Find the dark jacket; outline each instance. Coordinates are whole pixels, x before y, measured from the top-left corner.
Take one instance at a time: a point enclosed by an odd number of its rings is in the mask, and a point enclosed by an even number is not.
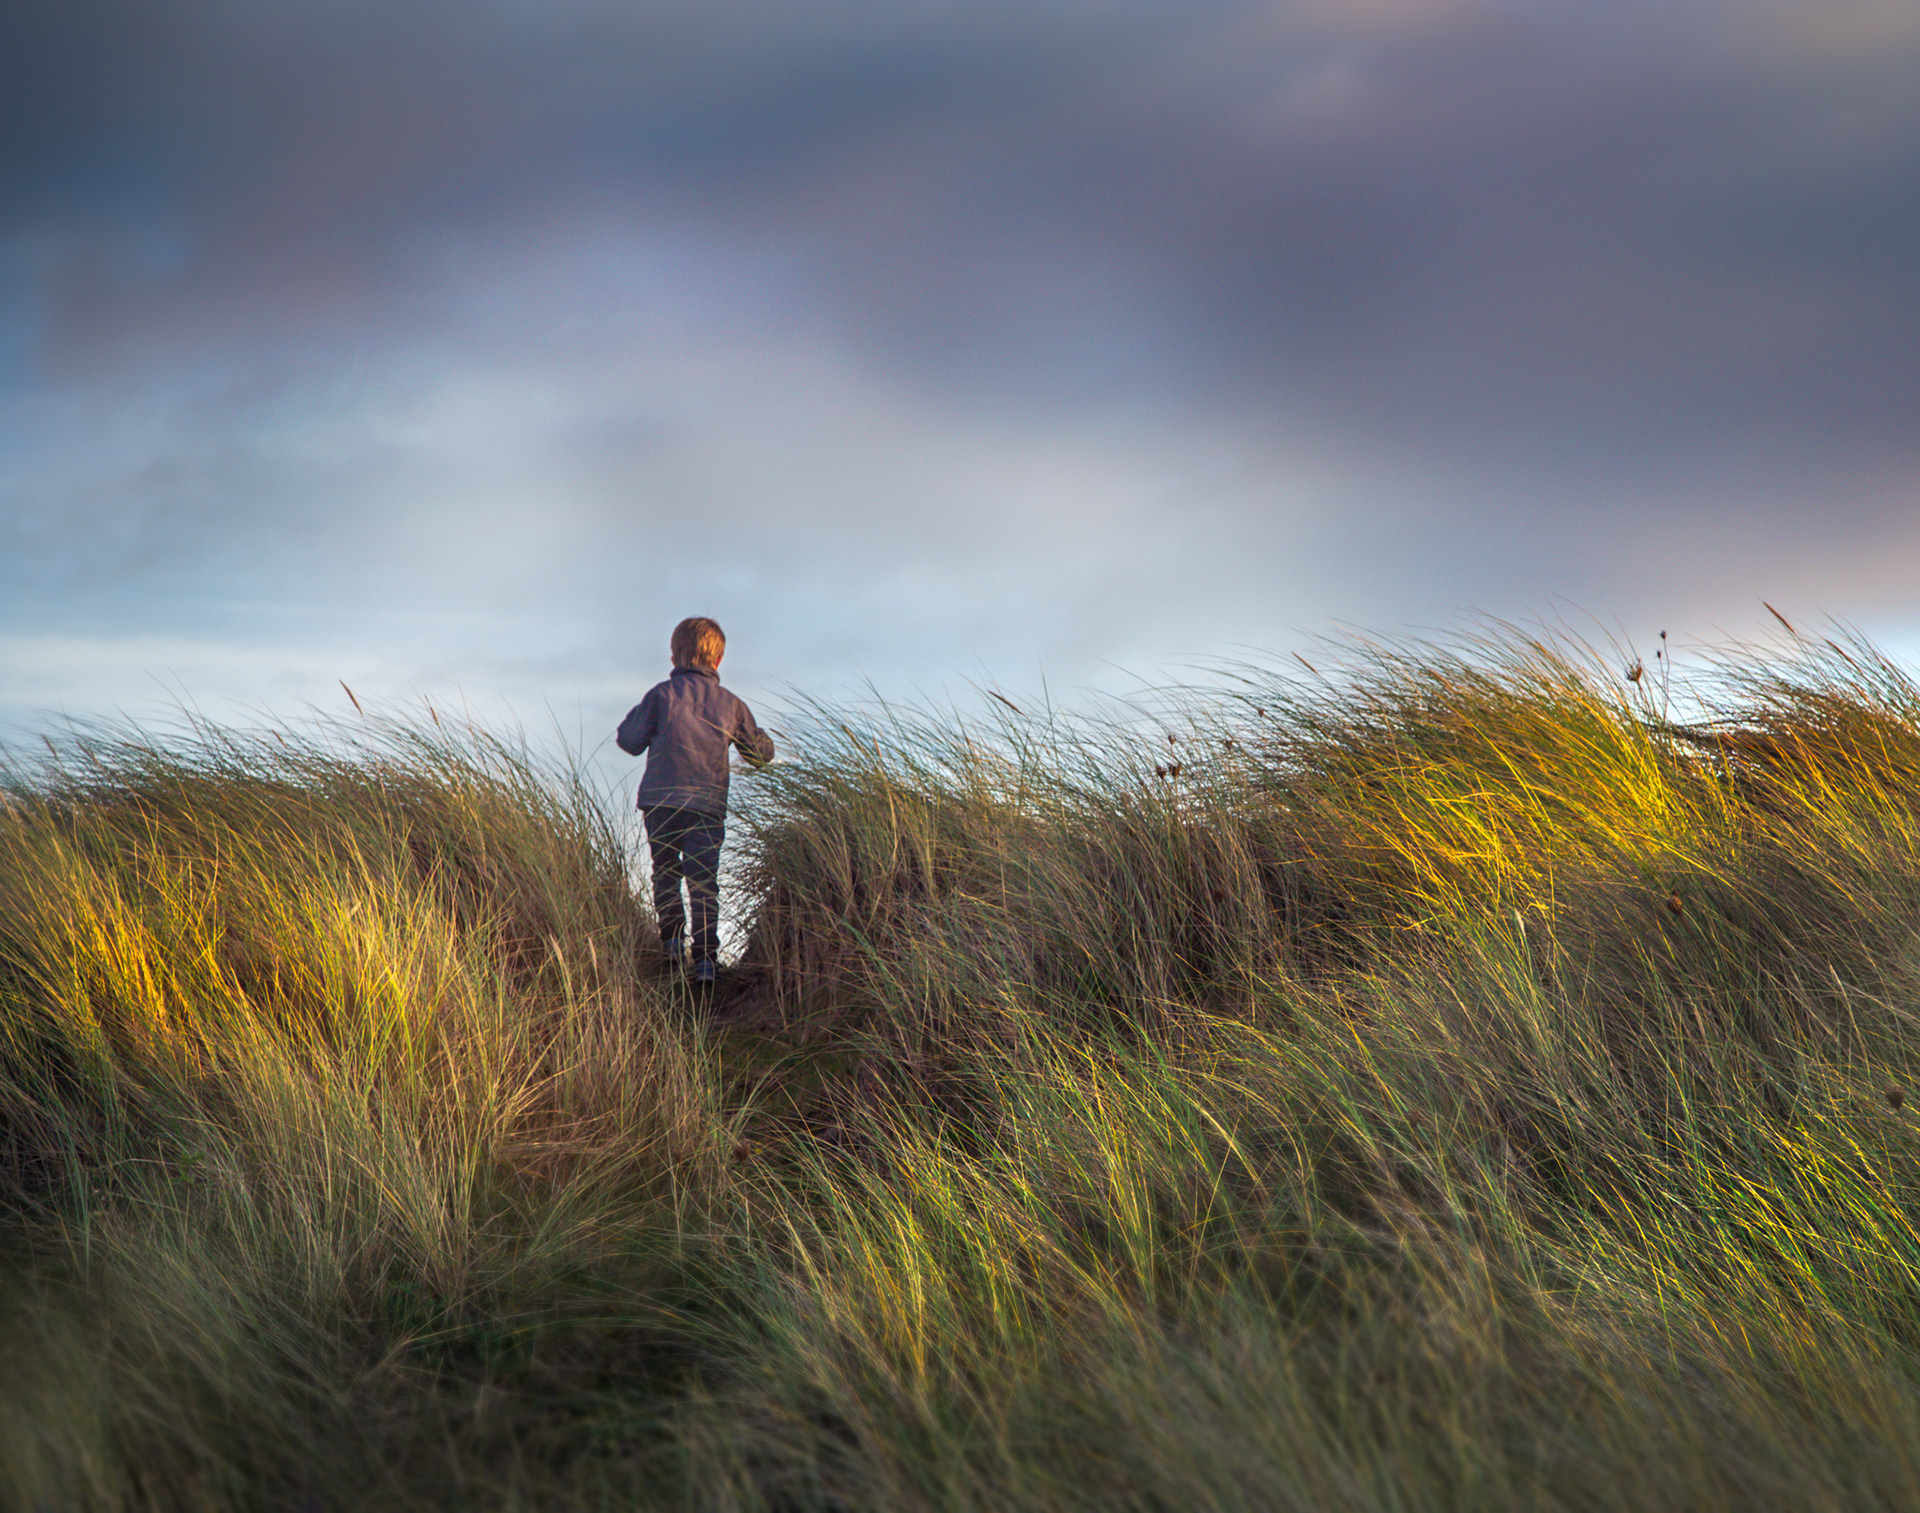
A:
[[[616,737],[619,747],[633,756],[648,752],[648,762],[638,795],[638,807],[670,806],[724,816],[727,806],[729,780],[728,747],[735,746],[756,766],[772,760],[774,741],[759,729],[745,703],[721,687],[717,671],[690,667],[674,669],[670,678],[652,688],[621,722]]]

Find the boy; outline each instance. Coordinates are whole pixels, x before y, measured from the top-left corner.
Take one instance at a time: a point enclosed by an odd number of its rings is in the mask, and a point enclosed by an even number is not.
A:
[[[675,627],[670,640],[672,675],[649,691],[621,722],[615,740],[629,755],[650,754],[638,795],[651,854],[655,905],[665,959],[676,966],[691,960],[695,985],[709,986],[714,982],[718,926],[718,859],[723,840],[729,781],[728,748],[734,745],[755,766],[769,762],[775,753],[772,739],[759,729],[745,703],[720,687],[718,671],[725,649],[725,635],[713,619],[692,616]],[[691,908],[691,942],[679,884],[685,877]]]

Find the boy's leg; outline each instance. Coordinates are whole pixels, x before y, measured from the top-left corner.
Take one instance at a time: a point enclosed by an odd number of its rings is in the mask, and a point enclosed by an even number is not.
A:
[[[718,862],[724,838],[724,817],[690,812],[680,840],[683,871],[687,881],[692,920],[691,956],[695,963],[711,963],[716,960],[718,947]]]
[[[686,918],[681,896],[683,865],[679,822],[685,811],[656,806],[642,811],[652,861],[652,885],[655,910],[662,944],[669,949],[685,935]]]

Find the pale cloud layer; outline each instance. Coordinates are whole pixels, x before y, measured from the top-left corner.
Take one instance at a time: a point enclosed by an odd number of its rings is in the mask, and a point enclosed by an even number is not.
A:
[[[658,673],[665,632],[682,613],[716,613],[735,640],[727,671],[745,692],[948,694],[968,683],[1115,687],[1198,660],[1292,647],[1340,622],[1395,631],[1479,611],[1637,637],[1742,635],[1770,625],[1760,600],[1920,647],[1913,576],[1920,559],[1920,14],[1903,5],[1514,0],[1173,4],[250,4],[16,6],[0,24],[0,721],[139,706],[165,688],[218,708],[427,693],[597,731]]]

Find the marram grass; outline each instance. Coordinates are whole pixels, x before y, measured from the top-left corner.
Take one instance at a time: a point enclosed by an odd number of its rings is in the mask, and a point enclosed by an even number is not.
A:
[[[793,760],[740,785],[732,843],[749,944],[711,1005],[659,975],[619,834],[581,780],[490,739],[362,723],[314,734],[90,737],[10,767],[0,808],[0,1330],[0,1503],[23,1508],[1468,1509],[1902,1508],[1920,1506],[1920,1086],[1920,690],[1868,646],[1804,642],[1789,660],[1734,659],[1687,691],[1699,716],[1682,727],[1590,652],[1509,636],[1461,646],[1364,649],[1326,680],[1248,671],[1229,693],[1180,692],[1106,722],[1008,710],[992,727],[893,712],[815,717]]]

